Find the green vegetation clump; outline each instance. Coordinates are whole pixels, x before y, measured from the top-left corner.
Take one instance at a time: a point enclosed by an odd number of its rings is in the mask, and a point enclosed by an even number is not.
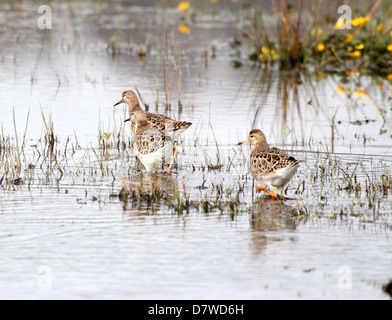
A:
[[[318,6],[313,3],[310,7],[305,8],[303,0],[298,7],[291,6],[286,0],[282,0],[279,6],[272,0],[271,1],[274,12],[275,25],[267,24],[259,6],[255,5],[249,11],[247,27],[241,28],[242,34],[250,40],[252,48],[249,58],[264,67],[277,64],[280,68],[307,67],[311,66],[319,71],[338,72],[349,70],[358,70],[364,74],[376,74],[392,81],[392,5],[386,1],[377,1],[370,7],[366,6],[360,7],[354,3],[350,6],[349,16],[341,14],[336,3],[328,7],[326,1],[317,2]]]

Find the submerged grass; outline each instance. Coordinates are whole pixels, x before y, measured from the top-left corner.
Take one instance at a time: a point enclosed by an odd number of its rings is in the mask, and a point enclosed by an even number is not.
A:
[[[152,213],[161,212],[163,208],[168,209],[177,214],[188,214],[195,211],[206,214],[216,212],[223,214],[229,214],[232,216],[244,211],[247,206],[245,202],[240,201],[240,195],[244,190],[234,190],[229,187],[225,187],[223,183],[219,184],[212,183],[212,186],[203,190],[199,188],[191,188],[186,185],[184,176],[183,175],[181,185],[176,178],[168,182],[168,178],[159,173],[153,173],[146,184],[142,183],[143,179],[143,175],[138,176],[132,175],[132,182],[127,179],[123,178],[122,186],[119,194],[112,195],[112,197],[118,197],[123,204],[124,208],[139,209]]]
[[[101,123],[98,129],[97,141],[96,145],[82,148],[78,145],[76,136],[68,138],[61,144],[55,132],[55,127],[51,119],[42,114],[42,134],[35,144],[29,145],[25,137],[17,143],[18,139],[2,133],[0,137],[0,185],[6,190],[13,190],[54,185],[58,191],[64,186],[69,190],[73,186],[88,184],[93,187],[103,184],[112,186],[104,192],[109,199],[117,199],[123,206],[124,210],[136,210],[147,213],[156,214],[169,211],[175,214],[189,214],[196,212],[207,214],[217,213],[227,215],[232,218],[239,214],[256,214],[270,197],[263,195],[255,195],[254,191],[256,186],[245,165],[247,157],[240,149],[222,145],[215,137],[213,143],[207,141],[203,143],[198,136],[185,141],[181,144],[185,154],[206,154],[198,160],[198,164],[188,160],[184,155],[179,156],[176,170],[169,176],[162,171],[150,174],[141,169],[133,154],[128,152],[130,138],[123,126],[110,128]],[[334,153],[326,145],[323,151],[313,151],[301,152],[305,160],[286,192],[291,199],[284,201],[286,207],[290,206],[292,210],[284,210],[299,219],[317,218],[342,219],[348,221],[353,218],[363,222],[381,223],[392,229],[390,220],[392,209],[392,159],[372,156]],[[210,160],[215,152],[217,166]]]

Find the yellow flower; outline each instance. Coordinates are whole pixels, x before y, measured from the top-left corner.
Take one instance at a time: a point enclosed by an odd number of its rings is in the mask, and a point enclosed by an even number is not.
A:
[[[337,30],[341,28],[342,26],[346,25],[346,21],[345,20],[340,18],[336,23],[334,29]]]
[[[261,49],[263,54],[269,54],[270,50],[267,48],[263,46]]]
[[[383,26],[381,23],[377,26],[376,30],[377,28],[377,31],[381,31],[379,32],[383,31]]]
[[[352,93],[360,96],[367,96],[368,98],[369,94],[366,90],[358,89],[357,90],[353,90]]]
[[[364,49],[364,44],[358,44],[360,45],[356,45],[355,48],[355,49],[360,50]]]
[[[271,60],[272,60],[274,61],[279,59],[279,55],[277,54],[275,50],[271,50],[271,56],[270,54]]]
[[[392,38],[392,32],[391,30],[390,35]]]
[[[350,33],[349,33],[346,38],[345,41],[345,43],[350,43],[352,41],[353,37],[354,36]]]
[[[391,44],[387,46],[387,49],[388,51],[392,51],[392,44]]]
[[[387,80],[388,80],[392,81],[392,74],[388,74],[387,76]]]
[[[370,17],[368,16],[364,17],[359,17],[355,19],[354,18],[351,22],[353,26],[360,26],[366,24],[370,19]]]
[[[355,51],[350,54],[352,58],[353,57],[357,57],[361,56],[361,52],[359,51]]]
[[[325,50],[325,45],[323,43],[319,43],[317,47],[317,49],[320,53],[321,52]]]
[[[268,48],[263,46],[261,49],[262,53],[260,53],[259,58],[262,62],[266,62],[269,61],[269,62],[278,60],[279,58],[279,56],[274,49],[268,49]]]
[[[190,2],[188,1],[184,1],[180,3],[179,2],[177,9],[178,7],[178,10],[182,12],[186,10],[190,7]]]
[[[180,24],[178,27],[178,31],[187,35],[190,33],[190,28],[187,26],[183,24]]]
[[[273,54],[270,55],[266,55],[262,53],[260,53],[259,58],[261,62],[270,62],[275,61],[279,59],[279,57],[274,51]]]
[[[348,90],[338,85],[336,87],[337,91],[341,94],[345,91]]]
[[[275,50],[272,50],[271,54],[273,59],[276,60],[280,58],[280,57],[276,52]]]

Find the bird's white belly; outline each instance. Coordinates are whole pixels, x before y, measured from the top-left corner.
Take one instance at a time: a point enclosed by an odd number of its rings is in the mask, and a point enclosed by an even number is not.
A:
[[[173,143],[172,145],[171,143],[166,145],[158,150],[152,153],[147,154],[143,154],[136,150],[136,154],[139,159],[145,167],[146,171],[150,172],[153,167],[157,165],[162,165],[163,161],[165,163],[170,163],[171,160],[173,156]]]
[[[275,187],[279,189],[282,189],[289,183],[299,166],[299,164],[279,169],[272,173],[265,175],[261,176],[258,180],[261,184],[267,185]]]

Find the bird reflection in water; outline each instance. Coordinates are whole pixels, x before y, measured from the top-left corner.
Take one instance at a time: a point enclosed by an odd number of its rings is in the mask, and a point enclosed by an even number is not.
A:
[[[296,216],[298,215],[298,208],[286,201],[277,201],[274,199],[268,197],[266,198],[259,198],[254,204],[250,220],[252,235],[251,233],[253,253],[258,254],[264,250],[269,242],[274,241],[281,241],[284,239],[280,235],[280,231],[292,230],[290,231],[296,230],[297,222]]]

